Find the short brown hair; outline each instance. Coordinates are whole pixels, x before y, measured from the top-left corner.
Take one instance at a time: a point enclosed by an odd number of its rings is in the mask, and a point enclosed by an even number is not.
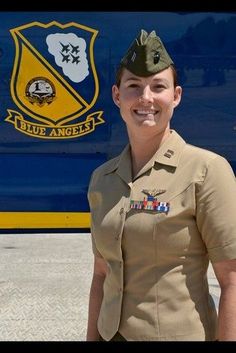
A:
[[[124,67],[121,65],[120,64],[116,71],[115,76],[115,83],[117,86],[118,87],[120,86],[122,74],[123,74]],[[175,88],[178,84],[178,76],[177,71],[174,65],[172,64],[171,63],[170,67],[172,71],[173,75],[174,82],[174,86]]]

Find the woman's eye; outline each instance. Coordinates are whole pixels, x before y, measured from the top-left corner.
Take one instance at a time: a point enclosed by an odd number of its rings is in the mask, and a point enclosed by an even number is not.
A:
[[[155,88],[154,89],[158,90],[165,89],[165,86],[163,85],[157,85],[153,87]]]
[[[135,84],[131,84],[127,87],[132,88],[137,88],[138,86],[138,85],[134,83]]]

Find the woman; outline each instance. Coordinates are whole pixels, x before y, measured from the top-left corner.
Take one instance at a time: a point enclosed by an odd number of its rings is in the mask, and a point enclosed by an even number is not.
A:
[[[182,88],[178,86],[176,72],[172,61],[159,37],[153,30],[150,34],[142,30],[121,61],[117,74],[117,81],[112,90],[113,98],[127,127],[129,143],[120,155],[96,169],[91,178],[88,195],[92,219],[91,230],[94,255],[94,271],[90,294],[87,340],[183,341],[226,340],[236,340],[236,187],[234,174],[228,162],[222,157],[212,152],[189,145],[169,126],[174,110],[181,101]],[[214,303],[209,293],[207,278],[207,270],[210,259],[221,288],[221,294],[218,319]]]

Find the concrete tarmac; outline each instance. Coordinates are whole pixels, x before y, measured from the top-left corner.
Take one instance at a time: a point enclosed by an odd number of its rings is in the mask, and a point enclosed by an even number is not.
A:
[[[90,234],[70,234],[0,234],[0,341],[85,341],[87,320],[89,292],[93,268],[93,257],[91,246]],[[208,275],[210,289],[214,300],[217,306],[220,292],[218,283],[210,265]]]

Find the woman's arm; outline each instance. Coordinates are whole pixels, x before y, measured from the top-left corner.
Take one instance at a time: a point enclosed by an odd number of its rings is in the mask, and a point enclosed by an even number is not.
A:
[[[87,332],[87,336],[86,341],[99,341],[99,333],[97,327],[97,323],[100,310],[103,297],[103,285],[108,269],[106,261],[103,258],[94,256],[94,270],[93,275],[90,292],[89,302],[88,323]]]
[[[215,263],[212,264],[215,272],[216,277],[219,283],[221,290],[220,300],[219,304],[218,321],[218,332],[217,339],[220,341],[236,341],[236,259],[232,260],[228,260]]]

